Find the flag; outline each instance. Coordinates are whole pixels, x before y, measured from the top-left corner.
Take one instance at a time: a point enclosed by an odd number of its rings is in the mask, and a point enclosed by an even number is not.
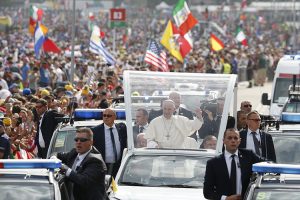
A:
[[[190,35],[188,34],[185,35],[185,37],[181,36],[177,27],[169,20],[169,21],[162,37],[161,41],[160,41],[163,46],[169,51],[172,56],[173,56],[178,60],[183,63],[183,60],[187,53],[189,53],[192,48],[192,47],[189,40],[191,40]]]
[[[92,34],[90,39],[89,50],[94,53],[99,54],[102,56],[106,63],[108,63],[112,65],[114,65],[116,61],[114,57],[109,53],[105,47],[105,46],[101,39],[99,33],[100,35],[100,28],[94,24]]]
[[[241,9],[244,9],[247,5],[247,0],[242,0],[241,3]]]
[[[247,44],[247,40],[245,35],[243,31],[240,27],[238,27],[236,36],[236,40],[244,46],[245,46],[249,45]]]
[[[34,50],[36,58],[39,58],[40,52],[40,50],[44,42],[45,38],[44,34],[39,24],[40,23],[37,23],[34,35]]]
[[[118,189],[117,186],[117,185],[113,177],[112,176],[111,184],[111,188],[114,193],[116,193]]]
[[[57,45],[51,40],[47,37],[46,37],[44,42],[43,45],[43,50],[46,52],[60,53],[61,51],[61,49],[57,47]]]
[[[150,40],[150,42],[146,51],[145,58],[144,56],[144,61],[154,66],[164,72],[165,72],[169,71],[167,62],[166,53],[164,52],[159,44],[153,40]]]
[[[211,45],[211,49],[214,51],[218,51],[223,49],[224,48],[224,44],[223,43],[218,37],[211,33],[210,41]]]
[[[179,0],[175,7],[173,11],[173,17],[177,26],[179,29],[182,35],[184,35],[188,32],[198,23],[197,19],[193,16],[185,0]]]
[[[43,12],[43,10],[38,8],[37,7],[32,5],[30,8],[30,16],[35,22],[40,21],[42,20]]]
[[[43,12],[43,10],[38,8],[34,6],[30,6],[30,12],[29,25],[28,29],[30,34],[33,35],[34,35],[36,24],[37,22],[42,20]]]

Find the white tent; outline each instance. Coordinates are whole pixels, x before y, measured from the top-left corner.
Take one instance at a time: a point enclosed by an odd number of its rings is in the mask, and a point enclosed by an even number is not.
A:
[[[172,9],[172,6],[169,5],[162,1],[161,3],[156,6],[156,10],[163,10],[168,9]]]

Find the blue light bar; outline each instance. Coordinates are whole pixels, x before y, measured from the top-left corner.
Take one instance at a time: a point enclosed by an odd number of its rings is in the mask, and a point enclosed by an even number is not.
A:
[[[252,170],[253,172],[264,173],[275,173],[292,174],[300,174],[300,165],[284,164],[278,164],[263,162],[259,163],[257,163],[252,166]]]
[[[75,120],[88,120],[92,119],[97,120],[102,120],[103,118],[103,113],[105,109],[76,109],[74,112],[74,116]],[[126,118],[125,109],[114,109],[114,110],[116,113],[116,119],[119,120],[125,120]]]
[[[39,169],[43,168],[50,169],[55,169],[60,168],[62,164],[60,159],[32,159],[26,160],[4,159],[0,159],[0,169],[30,169],[39,168]]]
[[[291,113],[293,114],[289,113],[282,113],[281,118],[282,121],[287,122],[300,122],[300,114],[298,113]]]

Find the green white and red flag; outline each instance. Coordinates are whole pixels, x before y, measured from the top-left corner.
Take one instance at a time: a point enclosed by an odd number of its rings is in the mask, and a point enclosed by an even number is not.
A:
[[[243,31],[239,26],[236,33],[236,40],[244,46],[248,46],[246,36]]]
[[[173,17],[177,26],[179,29],[181,33],[181,35],[185,35],[187,33],[198,23],[197,19],[193,16],[189,9],[188,5],[185,0],[179,0],[176,5],[173,11]]]

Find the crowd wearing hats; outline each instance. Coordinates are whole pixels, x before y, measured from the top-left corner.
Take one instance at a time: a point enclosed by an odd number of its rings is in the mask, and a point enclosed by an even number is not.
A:
[[[124,93],[122,75],[124,70],[158,71],[142,61],[150,38],[159,41],[165,28],[169,14],[142,8],[137,12],[128,8],[127,28],[117,28],[115,52],[112,52],[113,36],[112,30],[108,25],[108,15],[95,12],[95,22],[105,34],[103,41],[106,45],[107,50],[113,53],[117,63],[113,66],[106,63],[100,55],[94,54],[88,50],[90,34],[87,14],[82,11],[75,12],[77,17],[75,37],[76,49],[75,59],[74,82],[70,84],[71,70],[71,59],[69,54],[71,42],[71,24],[55,16],[62,16],[65,12],[58,10],[44,10],[43,22],[49,29],[48,33],[61,49],[62,53],[58,54],[50,53],[42,53],[41,57],[37,59],[34,54],[33,38],[28,32],[28,20],[24,18],[6,31],[0,31],[0,122],[5,128],[5,137],[10,138],[11,148],[11,158],[31,158],[36,156],[34,140],[39,120],[35,107],[35,103],[42,98],[47,100],[49,109],[55,109],[60,113],[71,115],[73,108],[107,108],[112,104],[113,100],[119,97]],[[264,85],[257,81],[260,57],[263,51],[267,73],[263,80],[271,79],[277,62],[287,49],[290,41],[289,32],[291,28],[281,23],[257,21],[256,16],[246,15],[242,18],[230,18],[226,17],[218,18],[213,14],[204,20],[201,13],[193,13],[198,20],[215,21],[226,30],[225,47],[222,51],[215,52],[210,49],[208,37],[204,32],[204,27],[194,28],[192,32],[194,43],[193,49],[185,59],[183,64],[178,61],[169,54],[167,56],[168,68],[172,72],[209,73],[225,73],[224,63],[228,63],[231,69],[228,73],[238,74],[239,80],[243,80],[241,73],[242,69],[247,69],[247,79],[249,86]],[[244,47],[233,40],[236,24],[243,26],[248,42],[248,46]],[[18,10],[18,8],[0,8],[0,14],[5,15],[10,15]],[[131,95],[139,95],[143,91],[137,91]],[[23,9],[20,16],[27,15]],[[256,34],[258,27],[261,35]]]

